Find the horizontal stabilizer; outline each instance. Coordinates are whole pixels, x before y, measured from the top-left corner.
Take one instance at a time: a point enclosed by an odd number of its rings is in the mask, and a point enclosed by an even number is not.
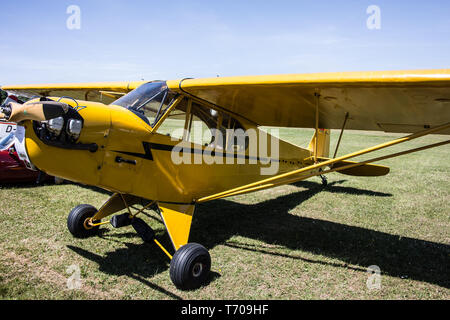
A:
[[[383,176],[389,173],[390,170],[389,167],[379,165],[371,164],[363,164],[363,165],[336,171],[345,175],[356,176],[368,176],[366,177],[375,176]],[[334,164],[333,169],[346,166],[348,165],[357,164],[358,162],[344,160]]]

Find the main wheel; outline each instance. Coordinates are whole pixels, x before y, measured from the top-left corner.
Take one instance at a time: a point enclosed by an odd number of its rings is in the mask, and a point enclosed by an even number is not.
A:
[[[170,266],[170,276],[173,283],[180,289],[186,290],[195,289],[201,286],[205,282],[210,271],[211,264],[211,260],[208,250],[201,245],[196,243],[189,243],[178,249],[173,256]]]
[[[96,207],[86,204],[81,204],[72,209],[68,216],[67,223],[68,228],[71,233],[74,237],[81,238],[85,238],[94,235],[98,232],[99,226],[94,227],[90,227],[87,223],[88,219],[94,216],[97,211]]]

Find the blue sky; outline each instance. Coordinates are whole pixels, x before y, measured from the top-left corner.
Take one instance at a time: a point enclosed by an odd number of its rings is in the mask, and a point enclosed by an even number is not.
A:
[[[71,0],[39,1],[23,0],[19,2],[0,0],[0,84],[103,81],[169,79],[242,75],[378,70],[450,68],[450,1],[405,1],[401,0],[389,1],[319,1],[255,0],[189,1],[113,1],[99,0],[81,1]],[[69,30],[65,24],[70,15],[65,12],[70,5],[79,5],[81,12],[81,29]],[[365,23],[370,15],[365,12],[370,5],[377,5],[381,12],[381,30],[369,30]]]

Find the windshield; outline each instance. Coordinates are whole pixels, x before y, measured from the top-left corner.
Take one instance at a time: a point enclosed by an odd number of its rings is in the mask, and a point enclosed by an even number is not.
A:
[[[173,101],[175,96],[174,94],[169,91],[165,82],[161,81],[162,82],[152,82],[144,84],[112,103],[114,105],[118,105],[127,108],[152,127],[159,120]]]
[[[10,146],[14,139],[14,133],[10,133],[10,134],[6,136],[0,140],[0,150],[3,150]]]

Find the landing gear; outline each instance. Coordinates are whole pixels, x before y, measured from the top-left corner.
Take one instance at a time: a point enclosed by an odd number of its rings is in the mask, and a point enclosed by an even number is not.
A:
[[[210,272],[211,264],[211,258],[207,249],[200,244],[194,243],[183,244],[187,242],[190,224],[191,219],[185,217],[191,217],[193,212],[193,206],[190,206],[191,211],[176,211],[177,208],[173,209],[169,209],[164,207],[165,213],[160,212],[164,219],[169,217],[168,222],[174,222],[173,216],[179,214],[177,227],[178,237],[172,240],[175,248],[179,248],[173,256],[169,253],[157,239],[154,230],[143,220],[135,216],[155,204],[155,201],[150,202],[132,215],[130,204],[140,203],[140,199],[130,195],[115,194],[112,195],[104,205],[98,210],[91,205],[83,204],[76,207],[70,212],[67,221],[68,228],[72,235],[78,238],[85,238],[97,234],[100,225],[106,224],[110,224],[115,228],[127,227],[131,225],[144,242],[156,244],[171,260],[170,267],[170,278],[176,287],[183,290],[190,290],[198,288],[203,285],[206,281]],[[109,221],[100,221],[103,219],[124,209],[128,209],[126,213],[114,215]],[[184,228],[185,234],[179,235],[180,223]],[[170,228],[167,229],[170,235]]]
[[[196,243],[188,243],[177,250],[172,257],[168,252],[155,238],[155,231],[140,218],[133,218],[132,226],[145,243],[155,242],[167,256],[171,259],[170,268],[170,276],[172,281],[178,289],[187,290],[196,289],[205,283],[211,267],[211,260],[208,250],[201,245]]]
[[[211,260],[208,250],[201,245],[196,243],[188,243],[177,250],[172,259],[170,266],[170,276],[172,281],[178,289],[188,290],[197,288],[204,284],[210,271],[211,264]]]
[[[69,230],[74,237],[81,238],[85,238],[97,234],[99,227],[97,226],[92,226],[88,224],[89,220],[97,213],[97,209],[90,205],[86,204],[82,204],[75,207],[69,214],[67,221],[67,225]]]

